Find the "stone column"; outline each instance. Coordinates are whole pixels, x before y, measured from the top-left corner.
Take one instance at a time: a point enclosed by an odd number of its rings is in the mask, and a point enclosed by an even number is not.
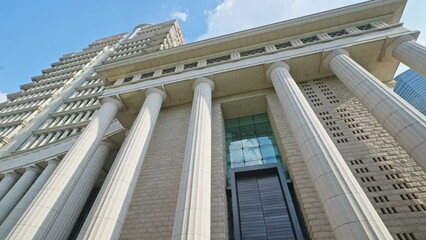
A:
[[[0,239],[5,239],[7,235],[12,229],[18,221],[33,200],[41,189],[45,184],[57,166],[59,161],[51,159],[46,167],[37,179],[32,185],[19,202],[13,209],[4,221],[0,226]]]
[[[389,57],[391,56],[400,61],[420,74],[426,77],[426,47],[416,42],[413,36],[409,35],[405,35],[394,40],[389,45],[386,50],[386,56]]]
[[[0,182],[0,200],[4,197],[16,182],[18,180],[19,176],[19,175],[13,172],[7,172],[3,178]]]
[[[289,118],[290,125],[295,136],[303,157],[330,223],[337,239],[393,239],[362,189],[359,185],[336,147],[330,138],[289,72],[289,66],[281,62],[276,62],[267,69],[267,77],[271,79],[284,111]]]
[[[211,149],[211,113],[212,91],[214,87],[214,83],[208,78],[198,78],[194,83],[194,93],[189,127],[184,158],[177,204],[175,214],[174,225],[172,239],[210,239],[211,223]]]
[[[31,186],[37,177],[40,172],[39,168],[35,166],[31,166],[26,168],[25,172],[8,192],[3,198],[0,202],[0,225],[4,221],[7,216],[18,203],[26,192]]]
[[[96,200],[77,239],[118,239],[124,222],[137,181],[139,175],[141,170],[155,124],[163,101],[166,96],[164,92],[155,88],[147,89],[145,101],[138,115],[121,147]]]
[[[349,53],[345,50],[340,49],[334,51],[327,55],[324,61],[324,66],[330,68],[340,80],[375,117],[383,126],[401,145],[412,158],[426,171],[426,117],[420,113],[399,96],[366,70],[349,57]]]
[[[75,223],[89,196],[94,185],[107,157],[110,150],[109,144],[105,142],[101,142],[84,170],[84,171],[59,214],[49,232],[47,235],[46,239],[67,239],[73,228]]]
[[[71,149],[67,153],[54,173],[47,183],[34,200],[28,210],[13,229],[8,237],[12,239],[43,239],[47,235],[49,228],[53,223],[66,201],[68,196],[71,192],[87,165],[90,159],[103,137],[115,116],[121,106],[120,102],[111,98],[106,98],[94,117],[87,126]]]

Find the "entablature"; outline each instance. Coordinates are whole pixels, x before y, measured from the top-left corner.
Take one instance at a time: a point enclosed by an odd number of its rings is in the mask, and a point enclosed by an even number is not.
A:
[[[286,21],[257,28],[193,43],[179,47],[131,58],[109,63],[105,63],[95,68],[102,79],[106,80],[108,85],[127,74],[132,73],[141,69],[148,69],[156,67],[200,58],[222,52],[229,52],[248,47],[275,43],[279,41],[295,39],[301,39],[317,35],[321,32],[325,33],[344,29],[378,21],[391,25],[398,23],[402,13],[406,1],[401,0],[381,1],[370,1],[338,9]]]
[[[334,75],[331,71],[324,69],[322,64],[325,57],[328,53],[336,49],[346,49],[354,60],[378,78],[385,82],[392,80],[399,62],[397,60],[384,58],[383,53],[388,45],[393,39],[406,35],[418,36],[418,31],[411,31],[401,27],[401,23],[382,29],[368,32],[364,34],[348,35],[332,41],[326,40],[319,40],[303,47],[298,47],[277,51],[264,50],[256,50],[253,56],[247,57],[235,56],[229,52],[230,57],[224,60],[185,71],[176,72],[172,74],[158,75],[159,71],[155,69],[153,78],[139,81],[141,74],[137,74],[128,83],[118,83],[113,86],[108,86],[102,97],[119,97],[130,112],[124,113],[119,113],[118,117],[126,127],[126,117],[121,116],[138,110],[143,102],[143,98],[145,90],[152,87],[159,87],[167,92],[168,98],[162,103],[165,107],[192,102],[192,81],[199,77],[207,77],[213,80],[216,86],[213,94],[213,98],[223,97],[244,92],[272,88],[271,84],[265,77],[266,66],[276,61],[286,61],[291,67],[291,73],[295,80],[299,82]]]
[[[171,75],[181,74],[185,72],[192,71],[220,64],[226,64],[263,55],[275,54],[279,52],[286,52],[301,49],[305,50],[305,54],[311,54],[313,49],[318,49],[318,45],[326,45],[327,48],[335,48],[334,46],[341,47],[340,42],[344,42],[344,48],[358,44],[365,44],[369,42],[379,41],[389,37],[383,31],[388,30],[387,34],[393,34],[396,32],[407,31],[402,28],[398,29],[403,24],[396,24],[389,26],[379,22],[375,22],[352,27],[358,30],[348,29],[344,29],[323,34],[319,34],[294,40],[284,40],[280,42],[261,46],[251,46],[251,48],[244,48],[237,52],[218,53],[214,55],[208,56],[201,59],[191,59],[191,62],[175,63],[175,65],[167,65],[149,69],[145,69],[138,73],[133,73],[133,76],[129,76],[123,77],[114,82],[114,85],[106,87],[109,89],[120,87],[127,84],[131,84],[137,82],[153,80]],[[299,44],[295,44],[296,40],[298,40]],[[419,33],[411,32],[415,35]],[[382,44],[386,44],[387,40]],[[297,57],[301,56],[298,53]],[[336,44],[329,44],[332,42]],[[384,46],[379,47],[383,48]]]

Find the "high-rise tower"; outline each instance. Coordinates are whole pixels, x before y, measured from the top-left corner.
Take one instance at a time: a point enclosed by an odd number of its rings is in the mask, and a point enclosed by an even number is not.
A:
[[[392,78],[400,61],[426,76],[426,49],[415,41],[419,33],[402,27],[400,20],[406,0],[377,0],[358,4],[185,45],[176,21],[153,25],[141,24],[128,33],[95,41],[81,52],[67,55],[18,93],[10,95],[12,101],[2,105],[4,135],[0,161],[0,239],[246,239],[425,239],[426,207],[426,118],[410,107],[386,85]],[[41,98],[51,102],[38,102]]]
[[[171,21],[156,25],[142,24],[129,32],[97,40],[81,51],[64,55],[59,62],[53,63],[51,68],[43,70],[43,74],[32,78],[33,82],[21,86],[21,91],[13,94],[8,95],[9,102],[3,104],[0,117],[2,125],[0,126],[3,147],[0,151],[1,157],[13,151],[31,149],[39,147],[78,133],[86,126],[92,115],[99,107],[100,103],[97,97],[101,96],[104,89],[102,81],[96,75],[93,68],[103,61],[108,63],[134,56],[146,54],[182,45],[183,41],[176,21]]]
[[[410,69],[395,77],[397,83],[395,86],[394,91],[408,102],[418,110],[426,116],[426,77],[425,77]]]
[[[14,156],[26,156],[34,160],[35,165],[30,167],[12,167],[14,177],[9,184],[3,187],[4,194],[18,188],[13,199],[5,198],[0,205],[5,207],[0,218],[1,225],[0,238],[4,238],[16,223],[44,184],[49,178],[58,162],[66,153],[89,123],[95,113],[101,105],[99,98],[105,89],[103,82],[96,74],[94,67],[104,62],[112,62],[135,56],[148,54],[174,47],[184,44],[179,27],[176,21],[170,21],[159,24],[142,24],[135,27],[132,31],[96,40],[80,52],[66,54],[57,62],[51,64],[51,68],[43,70],[41,75],[32,78],[32,82],[21,86],[21,91],[8,95],[8,102],[1,104],[0,125],[2,139],[0,152],[0,156],[5,157],[3,163]],[[82,201],[71,203],[76,205],[75,216],[67,222],[62,222],[62,227],[68,228],[63,231],[49,233],[48,238],[66,238],[71,232],[79,214],[82,209],[87,198],[93,195],[92,189],[96,182],[99,171],[93,173],[94,178],[90,182],[86,182],[87,192],[75,192]],[[34,177],[27,180],[25,187],[15,184],[18,179],[22,179],[30,168]],[[110,130],[112,134],[123,131],[123,126],[116,120]],[[6,184],[9,172],[1,183]],[[17,161],[11,160],[12,166]]]

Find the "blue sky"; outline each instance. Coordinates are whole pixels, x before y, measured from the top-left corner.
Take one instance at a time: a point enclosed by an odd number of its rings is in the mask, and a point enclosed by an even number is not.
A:
[[[175,18],[179,19],[184,39],[187,43],[250,28],[352,4],[362,2],[358,0],[335,0],[331,1],[303,0],[208,0],[201,1],[179,0],[138,1],[134,0],[99,0],[93,1],[89,0],[59,1],[50,0],[28,1],[17,0],[0,2],[0,27],[2,34],[0,49],[0,102],[4,99],[5,93],[19,92],[19,85],[30,82],[32,76],[40,75],[42,69],[49,68],[50,64],[57,61],[59,57],[66,53],[78,51],[94,40],[128,31],[140,23],[158,23]],[[406,7],[402,20],[407,28],[426,31],[426,0],[409,0]],[[423,32],[418,41],[426,46],[426,38]]]

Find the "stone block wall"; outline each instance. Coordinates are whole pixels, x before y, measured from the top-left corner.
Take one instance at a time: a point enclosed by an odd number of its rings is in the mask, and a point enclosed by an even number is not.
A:
[[[228,239],[228,211],[226,191],[226,159],[225,136],[225,130],[223,117],[220,104],[213,101],[212,108],[212,179],[211,200],[212,198],[211,207],[211,239],[222,240]]]
[[[426,238],[426,175],[413,160],[387,132],[368,111],[349,91],[336,77],[330,77],[299,83],[300,88],[319,119],[348,165],[360,185],[395,239],[408,240]]]
[[[163,108],[160,113],[145,159],[123,228],[120,239],[170,239],[172,234],[174,219],[184,155],[191,111],[191,103],[174,107]],[[226,165],[224,125],[220,104],[212,103],[212,194],[211,239],[228,239],[228,224],[226,190]]]
[[[290,177],[293,181],[294,190],[300,207],[311,239],[334,239],[334,235],[318,196],[318,194],[313,184],[297,143],[287,119],[292,116],[285,116],[285,115],[275,91],[267,95],[268,111],[269,118],[281,153],[282,158],[288,170]]]
[[[175,211],[177,200],[188,129],[191,110],[191,105],[188,104],[179,106],[161,109],[143,165],[121,234],[120,239],[170,239],[172,235]]]

